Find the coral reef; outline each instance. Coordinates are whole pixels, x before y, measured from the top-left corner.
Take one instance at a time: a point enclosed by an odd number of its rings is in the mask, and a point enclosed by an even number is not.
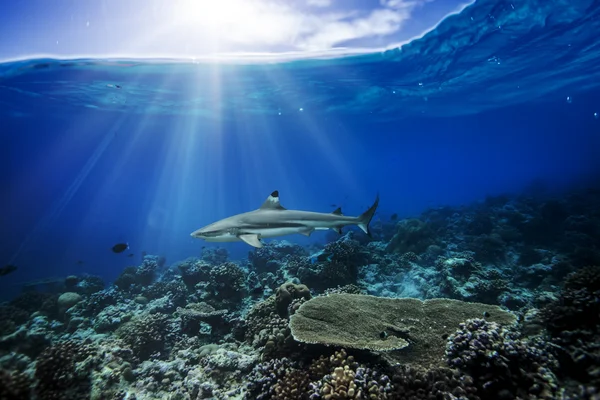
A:
[[[263,248],[250,250],[247,259],[233,260],[225,247],[204,247],[199,255],[168,265],[164,257],[145,254],[140,263],[106,276],[74,275],[28,282],[20,295],[0,306],[0,398],[13,399],[159,400],[240,399],[416,399],[594,399],[600,397],[600,266],[600,195],[600,191],[565,194],[561,197],[495,196],[472,205],[432,208],[407,219],[373,220],[371,238],[352,229],[342,236],[325,234],[326,243],[301,246],[290,241],[267,241]],[[119,276],[106,288],[104,281]]]
[[[293,300],[298,299],[305,299],[307,300],[311,298],[310,291],[306,285],[296,284],[289,282],[280,286],[277,291],[275,295],[275,303],[278,314],[283,317],[288,317],[288,308],[292,303]]]
[[[37,399],[44,400],[67,399],[80,399],[88,397],[91,389],[90,374],[90,367],[94,362],[95,350],[93,346],[70,340],[55,344],[45,350],[38,358],[35,370],[35,377],[37,381],[34,391]]]
[[[148,359],[154,354],[159,353],[165,350],[167,345],[167,338],[170,333],[169,318],[163,314],[145,314],[137,317],[118,328],[115,333],[117,337],[124,341],[127,347],[132,350],[135,357],[142,361]]]
[[[433,299],[429,300],[380,298],[372,296],[348,294],[333,294],[314,298],[304,303],[290,319],[290,326],[294,339],[307,343],[333,345],[346,348],[363,349],[381,352],[393,350],[406,349],[402,352],[391,353],[389,360],[426,367],[438,366],[444,354],[445,340],[461,322],[471,318],[486,315],[488,319],[507,325],[513,324],[516,320],[515,316],[497,307],[478,303],[470,303],[446,299]]]
[[[542,311],[541,316],[543,323],[549,334],[558,358],[564,369],[564,375],[580,382],[589,388],[584,390],[588,392],[595,388],[600,387],[600,266],[592,266],[583,268],[573,273],[566,278],[564,286],[557,299],[549,303]],[[593,393],[597,392],[596,388]]]
[[[541,340],[524,340],[520,338],[519,334],[494,322],[488,322],[482,319],[473,319],[460,324],[460,329],[449,337],[446,353],[450,366],[466,371],[474,380],[478,395],[487,399],[522,398],[554,399],[557,391],[557,381],[553,371],[557,369],[557,362],[552,355],[545,349]]]

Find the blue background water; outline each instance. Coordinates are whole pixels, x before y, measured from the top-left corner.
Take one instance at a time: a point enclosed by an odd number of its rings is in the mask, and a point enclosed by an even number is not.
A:
[[[413,215],[433,205],[470,203],[501,192],[520,192],[540,180],[552,190],[597,183],[600,166],[600,89],[600,49],[594,33],[600,31],[599,2],[530,2],[515,11],[510,2],[483,1],[446,20],[426,36],[397,50],[357,57],[256,64],[221,64],[155,60],[28,60],[0,65],[1,226],[0,261],[17,265],[20,270],[2,279],[3,288],[38,278],[86,272],[112,279],[126,266],[139,262],[142,251],[166,256],[169,263],[198,254],[206,243],[190,238],[190,232],[223,217],[257,208],[271,191],[279,189],[284,207],[329,212],[340,204],[346,214],[361,214],[379,192],[382,200],[377,218]],[[245,256],[250,249],[246,244],[224,244],[235,259]],[[134,258],[110,252],[116,242],[129,242]],[[285,238],[300,243],[325,240],[324,232],[308,239],[298,236]]]

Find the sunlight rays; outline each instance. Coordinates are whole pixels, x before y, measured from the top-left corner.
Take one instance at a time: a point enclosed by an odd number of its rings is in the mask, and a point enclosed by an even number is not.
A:
[[[347,188],[353,191],[359,191],[359,185],[352,177],[352,164],[347,160],[334,143],[330,141],[330,135],[323,131],[323,127],[319,125],[319,121],[311,116],[310,103],[309,105],[293,103],[290,98],[283,98],[284,104],[282,109],[289,110],[285,113],[296,113],[294,117],[301,125],[306,132],[307,140],[314,144],[314,153],[306,157],[320,157],[328,160],[333,170],[329,174],[335,177],[336,185]],[[297,81],[286,74],[284,69],[277,66],[264,71],[265,76],[271,84],[285,84],[291,81]],[[311,95],[301,88],[296,86],[296,97],[300,99],[310,99]]]
[[[152,198],[147,223],[148,228],[143,235],[142,242],[152,243],[154,248],[162,254],[179,252],[182,257],[189,255],[181,252],[181,248],[189,248],[196,244],[188,234],[206,219],[206,214],[213,215],[226,210],[218,210],[218,204],[223,209],[226,202],[227,190],[223,185],[226,179],[220,166],[224,163],[224,151],[222,125],[221,71],[218,65],[199,65],[197,71],[191,74],[190,83],[185,89],[185,95],[195,96],[200,100],[196,105],[199,109],[199,117],[184,116],[176,119],[170,118],[165,119],[167,132],[160,133],[163,138],[163,156],[159,164],[160,173],[154,186],[154,193],[148,195]],[[160,215],[159,221],[152,221],[152,215]]]

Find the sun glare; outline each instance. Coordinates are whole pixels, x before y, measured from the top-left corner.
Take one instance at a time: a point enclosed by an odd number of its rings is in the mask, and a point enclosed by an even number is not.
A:
[[[179,19],[188,23],[195,23],[211,29],[220,30],[224,30],[232,26],[237,26],[251,23],[254,16],[255,8],[251,1],[229,0],[215,2],[189,0],[175,4],[175,11]]]
[[[280,4],[254,0],[239,0],[199,1],[188,0],[174,3],[169,10],[169,20],[173,29],[191,36],[196,40],[205,40],[225,46],[229,44],[244,44],[248,45],[270,43],[278,43],[282,40],[292,40],[298,26],[298,16],[294,14],[290,8],[284,4]]]

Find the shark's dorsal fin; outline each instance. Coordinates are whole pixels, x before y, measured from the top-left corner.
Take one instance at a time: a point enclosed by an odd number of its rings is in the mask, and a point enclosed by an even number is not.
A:
[[[343,215],[342,212],[341,207],[338,207],[337,209],[332,212],[332,214],[337,215]]]
[[[280,205],[279,197],[279,193],[277,190],[271,193],[271,194],[260,207],[261,210],[285,210],[285,208]]]

